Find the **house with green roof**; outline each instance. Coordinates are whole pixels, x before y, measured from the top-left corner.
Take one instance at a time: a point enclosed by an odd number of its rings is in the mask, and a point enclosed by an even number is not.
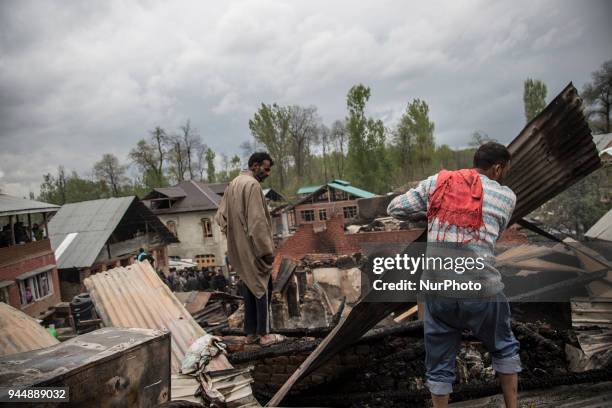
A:
[[[303,224],[323,222],[329,219],[334,215],[339,215],[343,217],[346,222],[356,218],[358,214],[358,208],[355,200],[362,198],[370,198],[377,195],[351,185],[349,181],[335,179],[323,185],[302,187],[297,191],[298,199],[296,203],[286,208],[289,228],[296,227]]]

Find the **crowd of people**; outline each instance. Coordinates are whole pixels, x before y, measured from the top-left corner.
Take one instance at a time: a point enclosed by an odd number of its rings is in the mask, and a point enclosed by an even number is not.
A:
[[[172,271],[165,279],[166,283],[171,290],[175,292],[202,291],[215,291],[230,292],[230,285],[223,273],[221,267],[207,267],[202,269],[194,268],[188,268],[178,271]]]
[[[44,233],[43,228],[36,223],[33,224],[31,228],[23,224],[23,222],[19,221],[13,224],[12,232],[10,224],[4,225],[0,231],[0,247],[7,247],[12,245],[12,236],[14,236],[14,244],[24,244],[29,242],[42,240],[44,237]]]

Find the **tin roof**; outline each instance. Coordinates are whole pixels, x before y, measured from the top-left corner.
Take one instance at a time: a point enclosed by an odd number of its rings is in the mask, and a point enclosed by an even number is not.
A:
[[[20,214],[37,213],[54,212],[58,210],[60,206],[52,204],[16,197],[1,193],[0,194],[0,216],[18,215]]]
[[[56,252],[57,269],[89,267],[93,265],[98,255],[112,234],[129,211],[134,214],[138,214],[139,222],[146,220],[150,227],[159,233],[166,242],[177,242],[175,238],[151,211],[134,196],[113,198],[86,201],[77,203],[65,204],[51,220],[49,224],[49,231],[52,249]]]
[[[528,214],[578,181],[599,168],[601,164],[595,144],[583,110],[582,100],[573,84],[569,83],[544,109],[541,113],[528,123],[514,140],[509,144],[508,148],[512,155],[511,166],[506,183],[517,195],[517,201],[511,222],[515,222]]]
[[[7,304],[0,302],[0,356],[4,356],[48,347],[59,343],[59,341],[55,338],[33,318]]]
[[[143,328],[171,331],[171,365],[173,373],[178,373],[183,357],[191,344],[206,333],[193,318],[183,305],[157,275],[148,262],[139,262],[127,267],[120,267],[92,275],[83,282],[90,293],[96,309],[105,326]],[[221,368],[232,368],[223,355],[219,362]]]
[[[217,192],[210,188],[210,185],[192,180],[188,180],[182,182],[175,186],[166,188],[157,188],[147,194],[142,200],[151,200],[157,198],[167,198],[175,200],[170,208],[152,208],[153,214],[170,214],[183,212],[217,210],[221,197]]]

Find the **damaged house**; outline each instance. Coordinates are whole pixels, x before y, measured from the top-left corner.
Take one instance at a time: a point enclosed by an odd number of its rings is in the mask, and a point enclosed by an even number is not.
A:
[[[158,271],[168,272],[168,245],[179,241],[137,197],[112,198],[64,204],[49,224],[50,239],[57,263],[62,296],[62,300],[69,301],[76,295],[84,291],[83,280],[93,274],[118,266],[133,264],[140,248],[144,248],[155,260],[155,266]]]

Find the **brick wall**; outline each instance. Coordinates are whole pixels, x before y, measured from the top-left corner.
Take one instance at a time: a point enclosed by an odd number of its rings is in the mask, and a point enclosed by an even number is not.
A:
[[[336,213],[331,219],[324,223],[304,224],[298,230],[279,245],[273,268],[273,277],[275,278],[282,258],[286,257],[295,260],[299,260],[306,255],[316,254],[350,255],[361,251],[361,245],[365,243],[409,243],[413,241],[421,234],[422,230],[379,231],[351,234],[347,234],[344,230],[344,222],[342,214]]]
[[[0,280],[8,280],[16,282],[8,287],[10,305],[24,312],[33,317],[37,317],[51,307],[60,302],[60,285],[57,268],[50,269],[52,280],[53,292],[52,294],[32,303],[23,306],[20,301],[18,280],[15,280],[17,276],[45,266],[55,264],[55,258],[53,252],[46,252],[39,254],[26,257],[11,264],[5,264],[0,267]]]

